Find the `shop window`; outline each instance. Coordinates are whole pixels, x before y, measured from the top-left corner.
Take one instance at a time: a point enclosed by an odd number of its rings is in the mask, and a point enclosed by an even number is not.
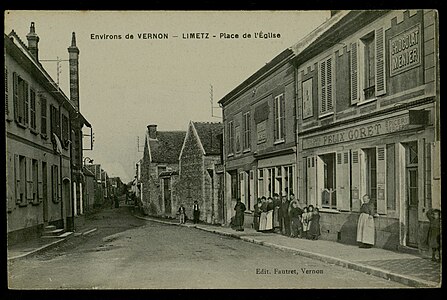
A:
[[[283,166],[284,185],[283,183],[285,195],[290,198],[290,194],[293,193],[294,193],[293,167],[291,166],[285,166],[284,168]]]
[[[264,178],[264,170],[262,169],[258,169],[258,198],[265,196],[265,190],[264,183],[265,185]]]
[[[276,192],[275,183],[275,168],[268,168],[267,171],[267,181],[268,193],[267,197],[273,197],[274,193]]]
[[[320,155],[319,158],[322,163],[323,177],[322,175],[323,181],[323,186],[320,186],[321,196],[321,204],[323,208],[337,209],[336,186],[335,152],[330,154]],[[338,158],[340,162],[342,158],[340,152]]]

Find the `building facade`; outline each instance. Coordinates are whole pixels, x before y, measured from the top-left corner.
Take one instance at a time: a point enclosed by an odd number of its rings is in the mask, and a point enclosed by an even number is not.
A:
[[[222,133],[222,123],[212,123],[196,122],[190,121],[179,157],[179,176],[172,189],[175,201],[175,208],[179,207],[180,203],[184,205],[187,216],[192,219],[193,215],[192,209],[194,201],[198,201],[200,209],[200,220],[207,223],[214,224],[223,224],[224,220],[224,210],[222,188],[223,190],[223,173],[217,172],[222,163],[221,139]],[[166,186],[167,183],[163,180],[162,185]]]
[[[4,36],[5,58],[5,116],[6,138],[6,188],[7,208],[8,242],[14,243],[32,236],[39,236],[46,225],[55,225],[60,228],[70,228],[72,224],[73,209],[71,184],[72,180],[71,156],[72,146],[71,125],[75,123],[82,127],[84,119],[70,100],[51,78],[39,62],[38,36],[35,31],[35,26],[32,21],[26,45],[14,31]]]
[[[175,181],[178,174],[179,155],[185,136],[186,132],[182,131],[157,131],[157,125],[148,125],[145,140],[143,156],[139,164],[139,171],[141,176],[140,187],[140,194],[142,201],[143,210],[145,214],[157,216],[175,216],[176,211],[172,204],[171,190],[172,182],[169,181]],[[160,177],[161,173],[164,176],[162,181]],[[163,191],[166,185],[167,190]]]
[[[234,212],[235,200],[239,197],[247,208],[246,226],[251,226],[255,200],[263,196],[270,197],[277,193],[284,196],[288,196],[292,193],[296,193],[296,160],[295,103],[295,71],[292,61],[294,54],[291,49],[286,49],[254,74],[219,101],[223,111],[224,142],[225,200],[226,220],[228,225]]]
[[[356,228],[362,196],[368,193],[376,209],[376,246],[391,249],[406,247],[424,249],[428,223],[425,213],[431,208],[440,208],[440,176],[439,93],[438,26],[436,12],[432,10],[417,10],[413,11],[355,11],[339,13],[336,23],[298,53],[295,59],[297,87],[297,165],[299,184],[299,198],[320,208],[322,238],[349,243],[356,243]]]

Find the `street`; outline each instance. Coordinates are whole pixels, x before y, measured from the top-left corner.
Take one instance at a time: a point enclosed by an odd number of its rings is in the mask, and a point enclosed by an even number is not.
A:
[[[182,227],[141,220],[134,217],[127,206],[117,209],[105,209],[85,219],[89,226],[99,228],[94,233],[84,236],[74,236],[61,245],[43,253],[8,263],[9,288],[16,289],[124,289],[245,288],[345,288],[370,287],[374,288],[397,287],[405,286],[356,271],[299,256],[292,253],[246,242],[233,238],[206,232],[193,228]]]

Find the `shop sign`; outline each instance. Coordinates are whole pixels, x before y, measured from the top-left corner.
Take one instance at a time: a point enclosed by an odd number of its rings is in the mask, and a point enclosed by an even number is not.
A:
[[[256,131],[257,129],[257,142],[258,144],[263,143],[266,141],[266,121],[262,121],[255,126],[257,126]]]
[[[303,149],[332,145],[344,142],[349,142],[366,138],[368,138],[405,130],[409,129],[410,121],[409,114],[405,114],[400,116],[369,123],[366,124],[340,130],[333,132],[312,137],[303,139]]]
[[[420,65],[421,61],[421,28],[420,24],[408,30],[403,32],[396,36],[390,39],[389,44],[390,66],[390,72],[391,76],[401,73],[412,68]]]

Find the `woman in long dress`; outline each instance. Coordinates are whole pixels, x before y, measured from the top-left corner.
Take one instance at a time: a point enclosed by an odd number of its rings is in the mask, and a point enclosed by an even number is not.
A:
[[[370,201],[370,197],[366,193],[363,197],[363,203],[360,209],[360,214],[357,227],[357,240],[360,244],[359,247],[364,248],[370,248],[374,245],[375,239],[374,213],[374,205]]]
[[[262,202],[260,198],[258,198],[257,202],[254,206],[253,223],[253,228],[257,231],[259,231],[260,227],[260,222],[261,210]]]
[[[237,231],[244,231],[244,227],[243,229],[244,223],[244,213],[246,209],[245,205],[242,203],[240,197],[239,199],[238,197],[237,202],[234,208],[235,212],[234,223],[236,232]]]

